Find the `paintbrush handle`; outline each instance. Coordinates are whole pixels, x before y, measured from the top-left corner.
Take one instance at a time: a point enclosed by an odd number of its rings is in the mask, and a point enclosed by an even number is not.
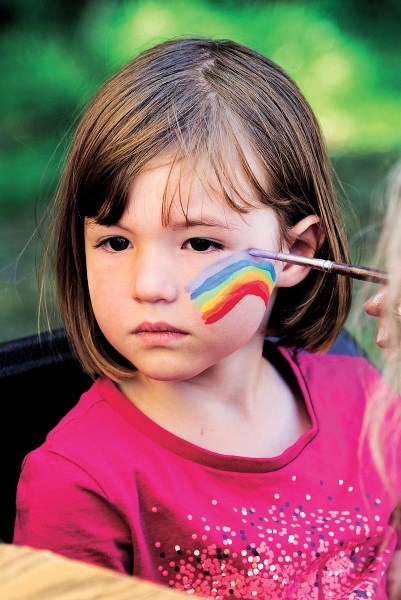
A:
[[[252,248],[247,251],[252,256],[256,256],[307,267],[325,272],[342,275],[352,278],[381,284],[385,284],[388,280],[388,276],[384,271],[373,269],[368,267],[360,266],[337,262],[329,260],[290,254],[280,252],[266,251]]]
[[[337,274],[347,276],[355,279],[377,283],[381,284],[385,284],[388,280],[387,274],[383,271],[378,270],[366,267],[359,266],[333,262],[332,265],[331,272]]]

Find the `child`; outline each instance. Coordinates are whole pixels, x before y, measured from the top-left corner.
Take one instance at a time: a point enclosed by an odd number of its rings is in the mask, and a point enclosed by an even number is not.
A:
[[[391,388],[401,394],[401,224],[401,160],[394,165],[389,174],[388,183],[387,206],[384,222],[376,253],[375,262],[386,269],[389,275],[389,283],[378,290],[376,294],[365,303],[364,307],[367,314],[378,318],[378,330],[376,344],[383,349],[384,359],[382,368],[386,380],[391,383]],[[399,446],[401,419],[401,402],[390,393],[384,394],[380,387],[374,391],[365,416],[365,430],[374,456],[384,481],[394,495],[396,500],[400,501],[399,473]],[[401,599],[401,548],[392,561],[389,577],[392,581],[393,598]],[[401,530],[401,512],[398,512],[398,526]]]
[[[366,446],[357,454],[365,398],[379,374],[364,359],[323,355],[343,325],[351,305],[349,279],[250,256],[249,248],[277,250],[347,262],[348,256],[341,213],[335,197],[327,154],[313,113],[294,82],[272,61],[232,41],[186,38],[163,42],[131,61],[104,85],[87,110],[75,136],[57,198],[54,232],[57,244],[57,287],[63,317],[76,353],[95,383],[39,447],[25,458],[19,483],[14,541],[132,574],[199,596],[258,598],[386,598],[386,572],[397,540],[389,524],[393,506]]]

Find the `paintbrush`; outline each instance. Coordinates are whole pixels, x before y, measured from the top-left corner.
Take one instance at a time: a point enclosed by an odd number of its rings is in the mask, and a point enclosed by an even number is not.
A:
[[[368,267],[360,266],[323,259],[308,257],[280,252],[268,251],[252,248],[247,251],[251,256],[276,260],[283,262],[307,267],[330,273],[346,276],[355,279],[377,283],[384,284],[388,281],[388,276],[384,271],[373,269]]]

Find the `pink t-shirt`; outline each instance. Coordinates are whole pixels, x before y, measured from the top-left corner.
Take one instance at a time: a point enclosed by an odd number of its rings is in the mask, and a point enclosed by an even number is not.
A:
[[[145,416],[106,377],[95,382],[75,406],[49,434],[44,444],[25,458],[18,488],[14,543],[49,549],[68,557],[94,563],[195,594],[217,598],[336,598],[386,598],[386,571],[398,539],[389,522],[393,506],[365,446],[359,461],[358,446],[366,396],[379,375],[365,359],[331,355],[320,356],[279,350],[280,361],[292,372],[303,396],[312,424],[310,429],[280,455],[266,459],[227,456],[205,450],[170,433]]]

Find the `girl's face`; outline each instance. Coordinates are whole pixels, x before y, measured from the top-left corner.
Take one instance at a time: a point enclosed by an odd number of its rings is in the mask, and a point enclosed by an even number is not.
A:
[[[191,378],[217,365],[232,354],[254,347],[260,352],[270,307],[260,296],[251,293],[225,307],[211,323],[206,321],[202,310],[191,297],[190,290],[198,287],[208,270],[212,271],[216,262],[253,247],[276,250],[279,245],[279,226],[273,210],[261,205],[243,216],[229,207],[225,201],[206,189],[196,178],[183,176],[173,170],[168,189],[178,190],[173,199],[168,226],[163,226],[161,219],[163,196],[171,166],[160,166],[142,173],[131,184],[127,209],[119,222],[111,226],[100,225],[87,218],[85,224],[85,245],[89,290],[95,316],[102,332],[113,347],[148,377],[161,380],[179,380]]]

